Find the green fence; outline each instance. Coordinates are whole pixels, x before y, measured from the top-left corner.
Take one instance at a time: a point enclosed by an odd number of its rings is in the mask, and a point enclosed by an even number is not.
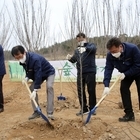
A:
[[[14,81],[18,81],[22,80],[25,76],[25,72],[22,66],[19,65],[19,62],[15,61],[9,61],[8,63],[9,71],[9,75],[11,80]]]
[[[55,82],[60,82],[60,77],[61,79],[61,82],[76,82],[77,75],[77,71],[75,67],[75,65],[74,65],[70,62],[66,60],[62,60],[60,61],[49,61],[55,69],[56,70],[55,77]],[[13,81],[21,81],[25,76],[25,72],[22,66],[20,66],[18,61],[10,61],[8,62],[10,78]],[[105,59],[96,59],[97,68],[96,81],[97,82],[103,82],[104,74],[105,63]],[[113,72],[111,80],[112,82],[115,81],[118,76],[118,70],[115,69]],[[61,69],[62,73],[61,78],[59,72],[57,71],[59,70]]]

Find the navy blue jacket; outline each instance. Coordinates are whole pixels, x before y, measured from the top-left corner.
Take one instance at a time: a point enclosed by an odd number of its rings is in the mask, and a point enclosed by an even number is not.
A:
[[[6,74],[5,63],[4,58],[4,54],[2,46],[0,44],[0,75],[5,75]]]
[[[140,76],[140,51],[136,45],[129,43],[122,43],[123,48],[123,52],[122,52],[120,57],[118,58],[113,57],[111,53],[109,51],[106,58],[106,63],[104,75],[104,80],[103,80],[105,87],[109,87],[109,85],[112,74],[114,68],[119,69],[117,70],[121,73],[122,73],[126,74],[124,75],[128,77],[134,76],[132,77],[139,76]]]
[[[84,46],[86,49],[86,51],[81,54],[79,52],[77,48],[74,53],[74,54],[70,60],[69,61],[73,63],[77,62],[76,63],[77,71],[78,76],[80,73],[80,66],[82,66],[82,74],[91,73],[95,73],[96,75],[96,67],[95,60],[96,48],[95,44],[91,43],[85,43]]]
[[[34,82],[34,89],[39,89],[41,86],[42,82],[48,78],[49,76],[54,74],[55,73],[55,69],[54,68],[45,58],[38,54],[31,52],[26,52],[26,64],[24,64],[20,63],[20,66],[21,64],[24,68],[26,72],[26,77],[28,77],[28,78],[33,80]]]

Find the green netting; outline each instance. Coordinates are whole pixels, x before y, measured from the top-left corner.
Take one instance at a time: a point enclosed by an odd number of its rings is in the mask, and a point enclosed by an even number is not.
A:
[[[13,81],[21,81],[25,76],[25,72],[22,66],[19,65],[19,62],[13,61],[9,61],[8,63],[9,73],[10,79]]]

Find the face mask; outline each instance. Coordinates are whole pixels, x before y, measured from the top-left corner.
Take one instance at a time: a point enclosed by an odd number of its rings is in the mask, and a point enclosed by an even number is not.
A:
[[[79,47],[80,46],[84,46],[84,43],[86,43],[85,39],[84,41],[82,41],[78,42]]]
[[[25,63],[26,59],[26,55],[27,54],[23,55],[23,58],[19,60],[19,62],[24,63]]]
[[[121,54],[120,52],[116,53],[112,53],[112,56],[116,57],[114,58],[119,58]]]

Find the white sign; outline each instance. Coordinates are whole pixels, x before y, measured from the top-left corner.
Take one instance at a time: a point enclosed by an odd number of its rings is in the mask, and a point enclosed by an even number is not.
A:
[[[77,72],[76,65],[66,60],[60,60],[58,61],[49,61],[54,68],[55,68],[56,74],[55,78],[55,82],[59,82],[61,80],[63,82],[76,82],[77,74]],[[24,69],[20,66],[18,61],[9,61],[9,72],[11,80],[16,81],[20,81],[25,77],[25,73]],[[104,75],[104,71],[106,60],[107,59],[96,59],[96,65],[97,71],[96,78],[96,82],[103,82]],[[115,81],[119,73],[118,70],[114,69],[112,76],[112,77],[111,81]]]

